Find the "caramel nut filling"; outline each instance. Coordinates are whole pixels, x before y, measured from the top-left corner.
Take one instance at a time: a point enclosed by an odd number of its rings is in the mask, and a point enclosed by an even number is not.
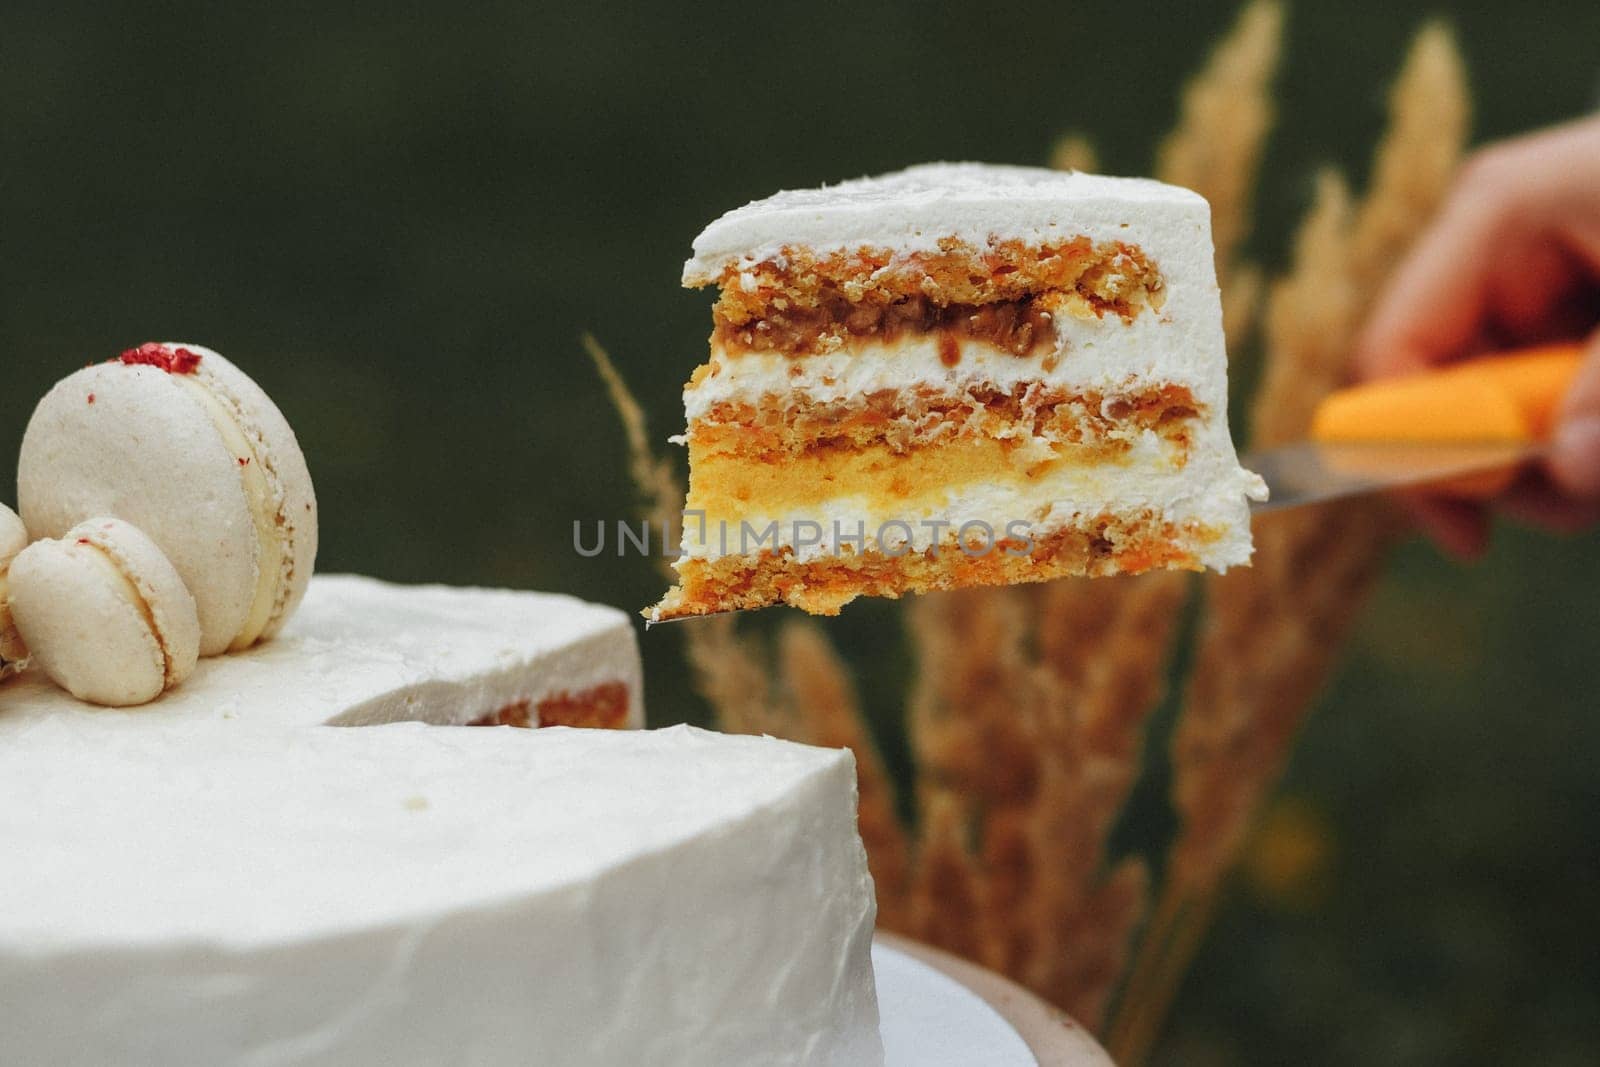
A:
[[[1023,357],[1053,341],[1052,321],[1060,314],[1100,317],[1112,313],[1126,321],[1162,303],[1163,282],[1160,273],[1137,246],[1078,237],[1055,245],[1028,246],[1014,240],[981,248],[946,238],[935,252],[898,254],[886,249],[865,248],[820,256],[806,249],[785,248],[776,256],[752,265],[731,265],[720,276],[721,294],[714,310],[714,341],[730,354],[758,350],[798,356],[839,349],[853,340],[891,341],[907,334],[938,334],[958,343],[945,349],[958,359],[960,340],[981,341]]]
[[[467,722],[467,726],[509,726],[523,728],[561,726],[612,729],[626,728],[630,699],[627,685],[620,682],[608,682],[573,693],[562,691],[540,700],[536,707],[530,699],[519,700]]]

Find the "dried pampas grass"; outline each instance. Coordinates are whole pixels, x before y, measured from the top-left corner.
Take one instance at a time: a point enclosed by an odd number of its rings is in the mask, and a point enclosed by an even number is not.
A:
[[[1157,153],[1156,176],[1161,180],[1199,191],[1211,205],[1217,275],[1222,284],[1225,333],[1231,352],[1239,349],[1249,335],[1261,290],[1260,270],[1251,264],[1237,262],[1238,249],[1251,230],[1253,201],[1261,155],[1275,115],[1272,87],[1280,56],[1284,18],[1281,4],[1272,0],[1256,0],[1244,9],[1231,32],[1218,44],[1204,70],[1190,82],[1182,94],[1179,125],[1162,141]]]
[[[1337,661],[1341,646],[1378,573],[1395,525],[1379,501],[1360,502],[1267,515],[1255,523],[1256,552],[1252,567],[1207,581],[1207,607],[1192,674],[1173,740],[1173,801],[1181,822],[1170,852],[1167,877],[1107,1039],[1119,1063],[1143,1061],[1206,929],[1218,893],[1269,791],[1286,766],[1293,739]],[[1465,145],[1469,103],[1463,68],[1448,29],[1433,23],[1419,33],[1391,96],[1391,124],[1376,154],[1368,196],[1356,205],[1343,179],[1332,171],[1319,175],[1313,206],[1297,237],[1292,270],[1270,292],[1265,325],[1265,373],[1253,411],[1252,438],[1264,446],[1304,437],[1318,401],[1344,380],[1357,331],[1388,275],[1442,201]]]
[[[915,771],[907,826],[846,661],[816,623],[788,620],[768,640],[728,616],[698,620],[680,627],[695,680],[722,728],[853,748],[859,761],[862,833],[877,886],[882,926],[968,956],[1017,978],[1104,1035],[1118,1063],[1144,1060],[1203,936],[1223,884],[1380,567],[1394,527],[1380,505],[1369,503],[1268,516],[1257,522],[1255,566],[1204,580],[1191,673],[1181,692],[1171,750],[1172,802],[1180,824],[1157,885],[1143,857],[1113,855],[1108,842],[1143,770],[1146,727],[1163,698],[1178,625],[1197,583],[1178,573],[962,591],[908,600],[902,607],[914,670],[903,715]],[[1435,23],[1420,32],[1392,94],[1390,127],[1377,152],[1367,195],[1358,202],[1338,173],[1321,174],[1287,274],[1268,285],[1260,268],[1241,259],[1263,146],[1273,118],[1272,82],[1281,46],[1283,11],[1272,0],[1255,0],[1183,94],[1179,123],[1158,149],[1157,177],[1196,189],[1210,199],[1229,350],[1239,352],[1259,326],[1263,361],[1250,429],[1258,445],[1301,437],[1318,400],[1344,379],[1355,331],[1388,274],[1439,204],[1465,141],[1468,100],[1459,56],[1448,30]],[[652,519],[673,525],[684,494],[669,464],[650,450],[642,415],[599,346],[584,339],[625,423],[633,475]],[[1070,136],[1054,146],[1053,164],[1088,170],[1096,157],[1087,139]]]

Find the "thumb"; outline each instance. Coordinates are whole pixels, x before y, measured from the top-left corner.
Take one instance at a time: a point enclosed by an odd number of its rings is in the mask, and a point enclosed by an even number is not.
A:
[[[1563,402],[1558,425],[1552,437],[1548,466],[1551,477],[1564,492],[1581,499],[1600,499],[1600,331],[1596,331],[1587,344],[1583,363]]]

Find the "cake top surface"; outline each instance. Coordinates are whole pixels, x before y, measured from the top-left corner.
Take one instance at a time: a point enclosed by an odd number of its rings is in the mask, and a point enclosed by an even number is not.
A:
[[[5,907],[0,908],[0,941],[11,951],[88,951],[175,941],[246,947],[504,905],[532,894],[572,892],[573,915],[582,914],[584,885],[597,874],[730,825],[760,809],[805,802],[807,782],[820,775],[836,789],[850,754],[766,738],[722,735],[680,726],[656,731],[467,729],[409,724],[249,733],[218,723],[143,722],[113,715],[88,737],[70,721],[44,719],[0,743],[0,841],[5,841]]]
[[[954,237],[980,246],[993,239],[1045,240],[1086,234],[1100,239],[1161,217],[1209,212],[1204,199],[1193,191],[1147,179],[1116,177],[1032,167],[961,162],[924,164],[881,176],[861,178],[812,189],[784,191],[730,211],[711,223],[696,239],[684,272],[684,285],[710,284],[727,265],[745,259],[756,261],[778,252],[785,245],[802,245],[818,250],[866,246],[911,250],[935,247],[941,238]]]
[[[637,649],[631,621],[622,611],[559,594],[436,586],[404,586],[352,575],[315,575],[299,611],[276,638],[246,651],[202,660],[186,682],[149,705],[123,710],[94,707],[76,700],[35,671],[9,681],[0,697],[0,748],[18,730],[47,717],[85,729],[113,717],[146,722],[230,721],[240,728],[364,724],[405,719],[450,723],[493,711],[511,700],[545,696],[528,688],[557,672],[567,686],[623,681],[631,688],[633,726],[641,721]]]

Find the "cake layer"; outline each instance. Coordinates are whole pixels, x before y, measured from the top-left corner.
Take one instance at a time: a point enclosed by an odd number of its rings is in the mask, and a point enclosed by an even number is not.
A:
[[[1099,319],[1111,314],[1127,323],[1146,309],[1159,309],[1163,300],[1161,275],[1136,247],[1122,243],[1094,245],[1085,237],[1064,244],[1033,248],[1009,241],[980,248],[953,241],[943,242],[938,253],[897,255],[891,248],[864,248],[820,257],[805,249],[785,246],[774,259],[727,268],[714,312],[714,341],[728,352],[769,351],[794,356],[830,351],[863,338],[891,342],[903,335],[936,334],[951,341],[980,340],[1020,355],[1048,344],[1052,318],[1061,315]]]
[[[408,722],[363,729],[244,729],[240,723],[140,713],[0,718],[0,853],[6,857],[0,943],[0,1045],[8,1062],[67,1065],[272,1064],[402,1065],[475,1064],[694,1065],[881,1064],[869,947],[874,915],[872,886],[855,826],[854,764],[849,752],[695,731],[445,730]]]
[[[884,444],[813,450],[770,462],[753,462],[736,455],[696,455],[688,498],[686,539],[702,513],[708,523],[812,518],[845,522],[859,519],[874,526],[897,519],[914,522],[935,514],[962,514],[962,520],[1031,519],[1042,504],[1096,510],[1174,502],[1195,490],[1182,455],[1170,454],[1159,436],[1146,432],[1122,462],[1107,462],[1094,448],[1071,444],[1044,446],[987,438],[961,439],[900,452]]]
[[[691,466],[698,468],[712,455],[732,455],[778,463],[797,453],[849,446],[860,448],[880,444],[896,452],[972,438],[1081,446],[1080,459],[1112,459],[1126,453],[1141,433],[1153,430],[1180,455],[1185,455],[1196,423],[1205,416],[1187,386],[1153,383],[1108,394],[1031,382],[1004,389],[981,384],[955,390],[925,383],[849,397],[816,399],[802,392],[765,394],[757,402],[729,400],[715,404],[688,426]]]
[[[542,699],[536,704],[530,699],[520,699],[466,722],[466,726],[509,726],[523,728],[558,726],[593,728],[625,728],[632,725],[629,715],[632,696],[627,686],[616,681],[573,692],[563,691]]]
[[[148,706],[127,712],[87,707],[33,671],[12,681],[0,693],[0,726],[17,716],[98,718],[132,716],[143,722],[227,719],[248,726],[362,725],[408,720],[448,725],[469,723],[521,708],[529,725],[553,724],[637,727],[644,723],[641,667],[633,625],[621,611],[557,594],[390,584],[363,577],[316,575],[297,614],[276,638],[244,652],[202,660],[187,682]]]
[[[1248,482],[1198,457],[1181,467],[1170,461],[1159,438],[1139,443],[1128,463],[1085,466],[1046,456],[1033,466],[1021,461],[1003,442],[976,440],[922,449],[900,456],[883,449],[850,450],[778,464],[745,463],[734,458],[714,459],[694,472],[684,526],[683,556],[710,559],[788,548],[804,560],[834,554],[865,538],[865,546],[923,551],[970,523],[975,536],[1031,535],[1037,539],[1085,516],[1151,511],[1176,524],[1197,523],[1223,532],[1200,559],[1205,566],[1228,567],[1249,559],[1249,533],[1233,521]]]
[[[1175,567],[1198,570],[1220,556],[1236,552],[1236,547],[1223,544],[1229,531],[1197,520],[1174,521],[1151,509],[1074,516],[1053,524],[1048,532],[1033,531],[1025,541],[999,536],[981,551],[963,551],[955,534],[946,534],[934,548],[901,543],[886,548],[870,538],[868,549],[802,553],[790,547],[748,554],[685,558],[676,564],[681,581],[654,610],[652,618],[657,621],[728,610],[750,609],[785,603],[814,614],[835,615],[843,605],[862,595],[889,597],[974,586],[1015,584],[1067,577],[1097,577]]]

